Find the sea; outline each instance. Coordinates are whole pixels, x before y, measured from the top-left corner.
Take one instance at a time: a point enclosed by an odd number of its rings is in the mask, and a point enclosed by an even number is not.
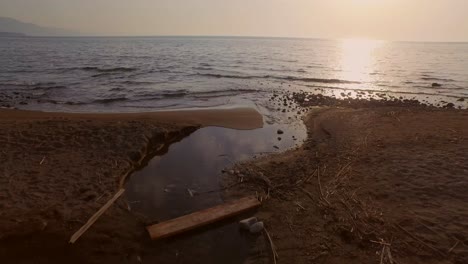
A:
[[[370,97],[374,94],[385,94],[404,99],[416,99],[423,103],[441,106],[451,103],[456,107],[467,108],[468,90],[468,43],[390,42],[358,39],[334,40],[274,38],[221,37],[3,37],[0,40],[0,106],[49,111],[84,112],[137,112],[187,108],[226,107],[242,105],[264,105],[271,94],[279,91],[319,93],[339,98],[343,96],[360,96],[364,91]]]

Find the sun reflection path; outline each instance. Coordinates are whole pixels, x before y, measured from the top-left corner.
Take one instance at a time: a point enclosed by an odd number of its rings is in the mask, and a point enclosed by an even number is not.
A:
[[[385,43],[384,41],[363,39],[348,39],[342,40],[341,47],[341,58],[340,65],[341,70],[339,78],[343,80],[358,81],[364,83],[373,83],[376,79],[375,73],[378,72],[378,67],[375,55],[380,47]]]

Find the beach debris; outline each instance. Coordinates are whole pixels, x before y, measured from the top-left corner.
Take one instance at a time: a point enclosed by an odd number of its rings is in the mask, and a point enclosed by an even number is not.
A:
[[[196,193],[196,191],[191,189],[187,188],[187,191],[191,197],[195,197],[194,196]]]
[[[260,206],[262,204],[253,196],[249,196],[210,208],[199,211],[183,216],[146,227],[151,239],[155,240],[172,236],[196,229],[221,220],[237,215]]]
[[[257,222],[258,222],[258,219],[255,217],[252,217],[242,220],[239,222],[240,228],[245,230],[249,230],[252,225]]]
[[[74,243],[80,238],[82,234],[86,232],[98,219],[121,195],[125,192],[125,189],[120,189],[117,193],[90,218],[85,225],[82,226],[78,231],[74,233],[70,239],[69,243],[73,244]]]
[[[397,223],[396,226],[397,227],[407,234],[407,235],[415,240],[426,247],[432,250],[436,253],[437,253],[441,256],[446,256],[445,252],[443,252],[436,248],[430,245],[419,238],[412,234],[401,226],[401,225]]]
[[[277,134],[284,134],[284,131],[280,129],[278,129],[277,132]]]
[[[461,241],[457,239],[456,243],[448,250],[448,253],[451,253],[457,246],[460,242]]]
[[[249,232],[253,234],[257,234],[263,231],[264,227],[264,226],[263,222],[259,221],[260,222],[257,222],[251,225],[249,229]]]
[[[278,255],[275,244],[274,244],[272,239],[266,227],[264,227],[263,230],[270,244],[271,250],[272,250],[273,260],[274,264],[278,263],[277,262]]]
[[[164,192],[169,193],[177,186],[174,184],[170,184],[168,185],[164,188]]]
[[[43,156],[42,160],[40,161],[40,165],[41,165],[45,162],[46,156]]]
[[[252,234],[257,234],[263,231],[264,227],[263,222],[259,221],[261,222],[254,223],[254,224],[250,226],[249,231]]]

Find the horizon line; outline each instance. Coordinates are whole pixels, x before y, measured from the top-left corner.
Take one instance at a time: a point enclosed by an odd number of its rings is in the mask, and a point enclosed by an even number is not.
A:
[[[444,43],[461,44],[468,43],[468,40],[461,41],[451,40],[444,41],[436,40],[392,40],[378,39],[363,37],[351,37],[337,38],[315,37],[284,36],[266,36],[244,35],[103,35],[98,34],[68,35],[59,35],[55,36],[49,35],[30,35],[24,34],[24,36],[18,36],[21,37],[29,37],[38,38],[42,37],[49,38],[93,38],[91,37],[100,38],[155,38],[159,37],[188,38],[240,38],[263,39],[296,39],[311,40],[332,41],[355,40],[365,40],[372,41],[393,42],[418,43]],[[16,32],[3,32],[6,33],[18,33]]]

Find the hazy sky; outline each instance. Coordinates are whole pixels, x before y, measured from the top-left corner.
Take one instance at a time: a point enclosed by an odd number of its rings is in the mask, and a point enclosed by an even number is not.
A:
[[[110,35],[225,35],[335,38],[370,38],[392,40],[466,41],[468,41],[468,0],[0,0],[0,16],[6,16],[37,24],[76,30],[89,34]]]

